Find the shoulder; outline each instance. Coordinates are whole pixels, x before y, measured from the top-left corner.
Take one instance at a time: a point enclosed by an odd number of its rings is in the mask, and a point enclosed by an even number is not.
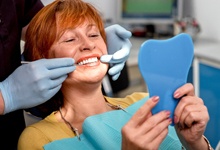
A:
[[[149,93],[143,92],[134,92],[134,93],[125,97],[124,99],[131,99],[135,102],[140,100],[144,98],[149,96]]]
[[[35,149],[41,149],[43,150],[43,145],[44,145],[50,142],[49,138],[48,138],[39,126],[39,125],[43,124],[41,123],[40,122],[44,122],[43,120],[38,123],[31,125],[26,127],[22,133],[19,138],[18,145],[18,150]]]
[[[41,0],[25,0],[25,6],[24,4],[25,9],[24,7],[25,13],[24,11],[25,15],[24,22],[23,21],[24,25],[22,26],[26,26],[35,15],[44,7],[43,2],[42,4]]]
[[[26,4],[24,5],[26,9],[36,9],[36,11],[38,11],[44,7],[44,6],[41,0],[22,0],[25,1],[21,3]]]
[[[106,100],[110,103],[115,105],[119,104],[124,108],[125,108],[138,101],[144,98],[149,96],[149,94],[145,92],[135,92],[130,95],[125,96],[127,97],[121,98],[114,98],[106,97]]]
[[[43,146],[48,143],[58,139],[67,138],[65,137],[70,137],[71,131],[69,134],[69,131],[65,124],[63,123],[58,122],[55,118],[54,111],[53,113],[44,119],[36,123],[26,127],[20,136],[18,144],[18,149],[21,150],[31,149],[38,148],[43,149]]]

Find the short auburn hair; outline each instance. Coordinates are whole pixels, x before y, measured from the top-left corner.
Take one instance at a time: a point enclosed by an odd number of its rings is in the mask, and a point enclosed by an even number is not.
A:
[[[106,38],[103,21],[100,14],[96,8],[90,4],[82,1],[83,0],[55,0],[55,1],[41,9],[31,21],[27,30],[25,38],[24,57],[26,61],[31,61],[37,60],[43,58],[48,58],[48,52],[55,40],[59,38],[64,32],[67,29],[75,28],[80,25],[84,23],[86,20],[96,24],[104,41],[106,42]],[[59,17],[56,16],[59,15]]]
[[[84,23],[84,21],[88,21],[96,24],[104,41],[106,42],[106,38],[103,21],[100,14],[95,8],[95,7],[88,3],[84,2],[81,0],[55,0],[55,1],[41,9],[31,21],[27,30],[25,40],[24,55],[25,61],[34,61],[43,58],[48,58],[49,51],[52,45],[67,29],[76,28],[80,25]],[[25,110],[36,116],[43,118],[50,114],[52,112],[59,109],[59,107],[63,105],[63,96],[60,90],[56,95],[46,102],[40,105],[33,108],[27,109]]]

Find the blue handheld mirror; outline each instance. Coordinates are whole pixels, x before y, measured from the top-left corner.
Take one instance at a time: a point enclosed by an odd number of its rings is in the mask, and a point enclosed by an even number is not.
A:
[[[154,114],[159,112],[163,110],[167,110],[171,111],[171,118],[173,119],[174,115],[174,111],[179,101],[173,97],[175,90],[186,83],[188,74],[192,61],[194,53],[192,38],[188,34],[182,33],[169,39],[163,40],[156,40],[154,39],[145,41],[141,46],[138,57],[138,65],[142,76],[147,86],[150,97],[156,95],[160,97],[159,103],[153,108],[152,113]]]

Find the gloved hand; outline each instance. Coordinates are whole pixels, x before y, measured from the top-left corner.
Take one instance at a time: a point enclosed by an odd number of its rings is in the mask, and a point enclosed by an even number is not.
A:
[[[130,49],[132,45],[129,39],[131,36],[132,35],[131,32],[116,24],[117,25],[108,26],[110,27],[105,28],[106,35],[107,37],[107,41],[108,55],[103,55],[100,60],[105,63],[110,63],[110,68],[108,72],[112,77],[113,80],[117,80],[128,58],[130,53]]]
[[[30,108],[43,103],[48,100],[58,92],[61,87],[63,81],[67,78],[67,74],[75,70],[74,61],[72,58],[60,58],[58,59],[43,59],[31,62],[29,64],[25,64],[17,68],[10,76],[0,83],[0,89],[3,96],[5,105],[4,114],[11,112],[18,109]]]

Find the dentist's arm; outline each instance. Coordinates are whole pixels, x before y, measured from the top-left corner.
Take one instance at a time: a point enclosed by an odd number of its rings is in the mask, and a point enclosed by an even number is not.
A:
[[[61,87],[63,81],[67,78],[67,74],[75,70],[74,61],[72,58],[60,58],[58,59],[43,59],[31,62],[31,63],[23,65],[17,68],[10,76],[0,83],[0,113],[5,114],[11,112],[15,110],[33,107],[40,104],[45,102],[57,93]],[[2,97],[4,102],[2,104]]]
[[[129,39],[131,36],[132,35],[131,32],[116,24],[117,25],[113,25],[106,28],[105,29],[106,34],[107,38],[107,42],[108,54],[110,55],[104,55],[101,57],[101,61],[105,63],[110,63],[110,68],[108,72],[112,77],[113,80],[117,80],[120,74],[120,73],[124,66],[129,56],[131,47],[132,45]]]

